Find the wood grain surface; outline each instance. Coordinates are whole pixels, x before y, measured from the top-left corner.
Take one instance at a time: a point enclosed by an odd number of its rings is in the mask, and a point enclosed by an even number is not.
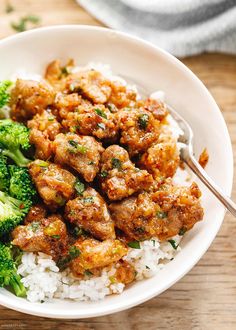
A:
[[[93,329],[114,330],[120,329],[127,330],[136,330],[177,329],[184,330],[194,329],[213,330],[236,329],[236,221],[231,215],[227,214],[224,223],[211,247],[198,264],[181,280],[171,288],[159,296],[141,305],[126,311],[103,317],[74,321],[47,319],[31,316],[0,307],[0,329],[59,330]],[[236,56],[232,56],[220,54],[206,54],[183,59],[184,63],[202,80],[213,95],[221,109],[228,126],[234,149],[234,155],[236,155]],[[72,0],[10,0],[15,10],[8,15],[5,11],[6,2],[0,0],[0,39],[16,32],[11,27],[11,22],[17,22],[20,17],[30,14],[38,15],[41,19],[40,25],[67,24],[83,24],[102,25],[81,8]],[[233,196],[236,201],[236,183],[234,183]]]

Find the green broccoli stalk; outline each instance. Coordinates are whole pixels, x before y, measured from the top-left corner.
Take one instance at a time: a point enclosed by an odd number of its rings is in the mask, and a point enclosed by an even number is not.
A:
[[[10,286],[16,295],[20,297],[25,297],[26,295],[26,290],[24,286],[21,281],[21,277],[17,272],[17,268],[12,255],[11,247],[0,243],[0,286],[3,287]]]
[[[10,196],[1,191],[0,192],[0,236],[7,234],[12,231],[15,227],[19,225],[25,216],[28,212],[31,205],[31,202],[23,201],[21,201]]]
[[[30,148],[29,137],[29,131],[27,127],[22,124],[14,122],[9,119],[0,120],[0,145],[1,153],[6,156],[10,158],[19,166],[25,166],[31,161],[25,157],[20,149],[27,150]]]
[[[0,154],[0,190],[4,191],[8,191],[9,186],[10,182],[10,177],[6,160],[6,157]]]
[[[27,168],[25,167],[19,167],[15,165],[10,165],[9,168],[10,177],[9,192],[10,195],[15,198],[22,201],[28,201],[28,203],[33,203],[34,200],[37,194],[36,190],[32,182],[31,177]]]

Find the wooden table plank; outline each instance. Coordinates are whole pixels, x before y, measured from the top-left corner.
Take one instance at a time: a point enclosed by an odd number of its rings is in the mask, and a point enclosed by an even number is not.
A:
[[[39,318],[16,312],[0,306],[0,329],[32,329],[49,330],[101,329],[105,330],[130,329],[134,330],[179,329],[183,330],[196,329],[212,330],[219,329],[236,329],[236,283],[235,279],[236,269],[236,225],[235,220],[231,215],[227,214],[223,225],[209,250],[191,272],[171,288],[159,296],[141,305],[126,311],[107,316],[77,321],[68,321]],[[236,56],[232,56],[220,54],[205,54],[184,59],[183,61],[204,83],[213,95],[221,109],[228,126],[234,149],[234,156],[236,156]],[[41,16],[41,25],[66,24],[70,23],[99,25],[100,24],[81,8],[72,0],[12,0],[11,3],[15,9],[11,14],[5,14],[5,2],[1,0],[0,5],[0,38],[7,36],[14,33],[9,24],[27,14],[35,14]],[[233,196],[236,201],[236,183],[234,181]]]

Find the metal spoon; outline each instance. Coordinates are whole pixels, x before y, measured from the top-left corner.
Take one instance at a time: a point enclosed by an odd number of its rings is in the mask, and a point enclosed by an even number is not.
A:
[[[187,122],[172,108],[168,105],[168,109],[170,113],[182,130],[184,132],[178,137],[178,142],[180,142],[180,156],[181,160],[185,162],[189,167],[196,175],[209,189],[224,206],[236,217],[236,204],[227,196],[224,193],[213,181],[207,174],[205,171],[196,160],[193,155],[193,148],[192,144],[193,140],[193,133],[191,128]]]

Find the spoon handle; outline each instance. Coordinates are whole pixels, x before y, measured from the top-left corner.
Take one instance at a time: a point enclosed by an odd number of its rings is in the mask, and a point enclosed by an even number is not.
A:
[[[207,174],[205,171],[196,160],[193,155],[190,151],[188,147],[183,147],[180,152],[180,156],[181,158],[197,176],[209,189],[224,206],[235,216],[236,216],[236,204],[227,196],[224,193],[213,181]]]

